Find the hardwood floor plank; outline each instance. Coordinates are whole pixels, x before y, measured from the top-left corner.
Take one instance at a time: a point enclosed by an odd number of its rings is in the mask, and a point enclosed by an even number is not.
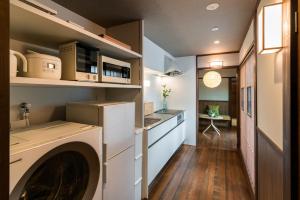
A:
[[[181,181],[186,170],[188,164],[193,154],[195,149],[191,150],[190,150],[183,161],[180,165],[178,169],[173,177],[170,181],[168,187],[161,196],[161,199],[173,199],[174,196],[179,186],[180,182]]]
[[[166,199],[170,199],[174,194],[186,169],[186,165],[190,162],[189,161],[195,150],[195,147],[189,146],[184,145],[182,148],[171,160],[172,164],[168,165],[168,168],[162,172],[163,174],[161,178],[158,183],[156,183],[152,190],[155,190],[155,194],[150,192],[150,199],[159,199],[161,198]]]
[[[158,200],[156,199],[165,200],[227,200],[251,200],[250,188],[247,181],[247,177],[242,168],[242,164],[238,152],[235,150],[236,146],[236,135],[234,131],[228,130],[227,132],[223,132],[224,135],[217,137],[213,134],[208,137],[202,138],[201,147],[197,149],[191,146],[184,145],[171,160],[168,165],[162,173],[161,178],[153,187],[149,195],[149,199]]]

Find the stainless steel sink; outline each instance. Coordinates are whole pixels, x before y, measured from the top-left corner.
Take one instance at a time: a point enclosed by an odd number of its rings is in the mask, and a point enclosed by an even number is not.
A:
[[[146,127],[156,123],[162,120],[159,118],[145,118],[144,121],[144,126]]]

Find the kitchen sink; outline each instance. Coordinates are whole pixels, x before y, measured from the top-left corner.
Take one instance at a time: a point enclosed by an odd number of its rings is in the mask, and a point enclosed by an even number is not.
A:
[[[158,118],[145,118],[144,121],[144,126],[146,127],[156,123],[160,121],[162,119]]]

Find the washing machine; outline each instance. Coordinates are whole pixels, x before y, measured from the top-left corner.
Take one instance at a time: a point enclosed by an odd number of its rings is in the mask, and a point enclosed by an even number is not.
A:
[[[10,200],[21,199],[46,199],[77,200],[85,199],[88,200],[102,200],[102,128],[95,126],[69,122],[58,121],[10,133]]]

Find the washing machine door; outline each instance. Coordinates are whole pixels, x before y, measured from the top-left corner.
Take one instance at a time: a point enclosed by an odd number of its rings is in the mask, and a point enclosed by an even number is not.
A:
[[[15,200],[20,199],[31,200],[71,200],[92,199],[96,191],[100,175],[100,162],[97,154],[92,147],[84,143],[78,142],[74,142],[72,143],[64,144],[54,149],[45,155],[34,164],[24,175],[17,184],[10,195],[10,199]]]

